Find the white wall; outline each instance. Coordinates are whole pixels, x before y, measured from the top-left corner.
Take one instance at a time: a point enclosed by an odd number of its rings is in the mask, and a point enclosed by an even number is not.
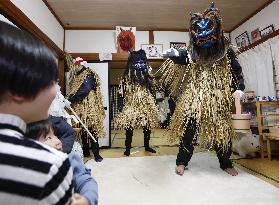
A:
[[[274,25],[275,30],[279,29],[279,13],[278,15],[279,9],[279,0],[274,0],[274,1],[258,13],[243,24],[242,25],[231,32],[231,39],[233,44],[236,45],[235,40],[235,38],[241,34],[246,31],[248,32],[250,41],[251,41],[251,31],[255,30],[256,28],[263,29],[268,26],[272,24]]]
[[[137,31],[136,34],[136,44],[135,49],[137,50],[141,49],[141,44],[149,44],[149,32],[147,31]]]
[[[11,2],[21,10],[34,24],[52,40],[59,48],[63,50],[64,29],[63,28],[55,18],[51,12],[49,10],[42,0],[11,0]]]
[[[117,52],[116,47],[116,43],[115,30],[65,30],[65,51],[72,53],[101,53],[106,52],[115,53]],[[189,46],[189,32],[164,31],[154,31],[154,44],[163,44],[163,50],[170,49],[170,42],[186,42]],[[149,31],[136,31],[136,44],[135,49],[138,50],[141,48],[141,44],[149,44]],[[229,36],[228,33],[224,35]]]
[[[116,49],[115,30],[66,30],[65,35],[65,50],[70,53],[98,53],[107,52],[116,53],[117,51]],[[189,41],[188,32],[159,31],[154,31],[154,44],[163,44],[163,50],[168,49],[170,42],[187,42],[187,46]],[[141,48],[141,44],[149,44],[149,31],[136,31],[136,50],[139,50]]]
[[[65,51],[69,52],[70,53],[87,53],[112,52],[112,53],[116,52],[115,45],[115,36],[114,31],[110,30],[97,30],[99,31],[91,30],[66,30],[65,33]]]
[[[115,30],[66,30],[65,35],[65,50],[70,53],[101,53],[106,52],[115,53],[117,52],[116,47],[116,35]],[[149,39],[149,33],[146,31],[137,31],[136,34],[136,42],[135,49],[138,50],[140,49],[140,45],[148,43]]]
[[[189,43],[189,34],[188,32],[184,32],[166,31],[154,31],[154,43],[157,44],[163,44],[163,50],[166,50],[170,48],[170,42],[185,42],[187,45],[188,47]]]
[[[66,30],[65,35],[65,50],[70,53],[98,53],[107,52],[116,53],[117,51],[116,49],[115,30]],[[169,48],[170,42],[187,42],[187,46],[189,41],[188,32],[159,31],[154,31],[154,44],[163,44],[163,48],[164,50]],[[136,31],[136,50],[139,50],[141,48],[141,44],[149,44],[149,31]]]

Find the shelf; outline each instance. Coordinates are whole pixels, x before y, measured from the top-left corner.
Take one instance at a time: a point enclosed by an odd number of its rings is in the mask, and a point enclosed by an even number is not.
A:
[[[250,125],[251,128],[258,128],[258,125]]]
[[[279,116],[279,113],[275,113],[273,114],[271,113],[264,116]]]
[[[99,60],[99,53],[70,53],[71,56],[75,58],[76,57],[80,57],[84,59],[85,60]],[[123,61],[127,62],[129,55],[129,53],[112,53],[112,61],[121,61],[119,62]],[[159,58],[157,59],[148,59],[149,62],[163,62],[168,58]]]
[[[251,102],[241,102],[241,104],[255,104],[257,102],[255,101]]]
[[[257,101],[256,104],[266,105],[273,104],[278,104],[279,106],[279,101]]]
[[[279,133],[263,133],[263,136],[267,137],[272,140],[279,140]]]
[[[261,115],[258,117],[263,117],[274,116],[278,116],[279,118],[279,113],[276,113],[272,114]]]
[[[275,127],[273,126],[269,126],[265,125],[267,126],[262,126],[262,129],[269,129],[271,127]]]
[[[258,101],[256,102],[257,110],[257,119],[258,123],[259,139],[260,148],[261,158],[262,160],[264,157],[264,136],[266,136],[267,147],[268,153],[269,151],[268,157],[269,155],[269,159],[271,159],[270,154],[271,156],[270,140],[277,138],[278,134],[277,135],[273,133],[272,134],[268,133],[269,134],[263,133],[263,130],[270,128],[274,126],[263,125],[263,121],[262,119],[263,117],[274,116],[279,116],[279,114],[277,113],[271,113],[264,115],[263,115],[262,111],[262,107],[265,105],[270,105],[275,107],[279,107],[279,101]]]

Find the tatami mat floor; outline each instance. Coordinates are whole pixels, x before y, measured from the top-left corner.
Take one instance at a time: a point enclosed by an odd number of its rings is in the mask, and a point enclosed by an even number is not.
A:
[[[279,156],[274,156],[272,160],[273,161],[268,160],[267,158],[261,159],[260,157],[254,158],[248,159],[250,158],[238,159],[233,160],[234,164],[240,168],[270,183],[279,188]]]
[[[179,141],[180,140],[175,141],[175,142],[170,144],[167,133],[165,129],[155,129],[151,130],[151,136],[150,134],[151,139],[150,140],[150,144],[154,146],[177,146]],[[114,130],[111,132],[112,146],[114,148],[116,147],[120,147],[124,148],[125,146],[125,131],[121,130]],[[143,130],[141,129],[136,129],[138,130],[134,130],[134,132],[132,146],[136,147],[143,146],[144,140]]]

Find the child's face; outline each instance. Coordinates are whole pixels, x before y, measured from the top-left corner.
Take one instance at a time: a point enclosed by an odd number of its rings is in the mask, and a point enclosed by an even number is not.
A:
[[[42,135],[39,139],[39,141],[52,147],[58,150],[62,151],[62,145],[61,141],[56,137],[58,136],[55,136],[52,129],[50,129],[50,131],[47,135],[46,137],[42,137]]]

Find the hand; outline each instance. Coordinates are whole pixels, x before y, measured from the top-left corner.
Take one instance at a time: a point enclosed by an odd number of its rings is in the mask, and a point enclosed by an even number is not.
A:
[[[72,199],[70,205],[87,205],[89,204],[87,199],[81,195],[77,193],[75,193],[72,197]]]
[[[64,98],[64,102],[63,100],[65,107],[69,108],[67,107],[70,107],[71,103],[70,101]]]
[[[233,97],[236,98],[240,98],[241,99],[244,95],[245,93],[244,92],[240,90],[236,90],[233,94]]]
[[[178,57],[179,55],[179,54],[178,50],[171,47],[170,49],[164,51],[162,54],[163,57]]]

